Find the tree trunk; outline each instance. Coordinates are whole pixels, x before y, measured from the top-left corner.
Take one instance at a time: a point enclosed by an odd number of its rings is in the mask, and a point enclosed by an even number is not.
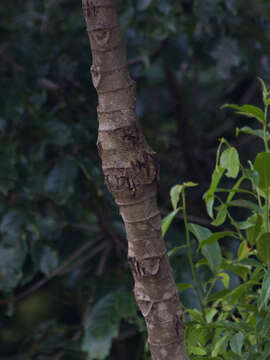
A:
[[[97,144],[107,187],[112,193],[120,209],[120,213],[125,224],[128,242],[128,256],[135,283],[134,291],[137,303],[146,321],[148,333],[148,340],[153,360],[188,360],[184,347],[184,330],[177,288],[174,281],[164,242],[162,237],[160,215],[156,202],[156,191],[159,169],[156,155],[146,142],[138,123],[135,110],[136,100],[135,82],[130,78],[127,67],[126,52],[121,36],[114,1],[110,0],[82,0],[84,13],[93,57],[93,63],[91,67],[92,80],[98,94],[98,108],[99,130]]]

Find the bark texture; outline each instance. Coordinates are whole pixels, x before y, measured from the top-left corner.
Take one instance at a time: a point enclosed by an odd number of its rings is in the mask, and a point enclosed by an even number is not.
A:
[[[128,256],[135,282],[134,291],[137,303],[146,321],[148,332],[148,340],[153,360],[188,360],[184,347],[184,330],[178,294],[161,231],[161,220],[156,201],[156,191],[159,169],[156,155],[146,142],[138,123],[135,109],[136,101],[136,93],[135,82],[130,78],[127,67],[126,52],[121,36],[114,0],[82,0],[84,14],[92,52],[93,62],[91,69],[93,83],[97,91],[99,104],[97,109],[99,122],[99,130],[97,144],[107,187],[112,193],[118,206],[125,225],[128,242]]]

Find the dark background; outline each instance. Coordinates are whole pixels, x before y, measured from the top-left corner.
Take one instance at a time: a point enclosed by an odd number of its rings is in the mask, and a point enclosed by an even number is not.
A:
[[[132,280],[126,258],[127,250],[124,228],[111,196],[106,190],[96,148],[97,126],[96,112],[97,96],[91,84],[90,71],[91,58],[88,39],[79,0],[2,0],[0,6],[0,360],[87,359],[136,360],[149,359],[144,344],[146,336],[142,319],[138,314],[132,295]],[[137,82],[137,112],[149,143],[159,154],[161,169],[159,192],[159,205],[163,217],[171,211],[169,196],[170,186],[187,180],[198,182],[200,186],[189,192],[188,210],[191,221],[204,225],[210,225],[201,197],[210,182],[218,140],[223,135],[236,146],[242,155],[242,161],[252,157],[259,145],[249,136],[235,137],[235,127],[243,125],[253,126],[253,120],[244,120],[219,109],[223,103],[254,104],[261,105],[260,89],[256,76],[261,76],[268,84],[270,80],[270,4],[268,0],[138,0],[118,1],[121,28],[127,40],[129,68],[132,76]],[[181,253],[173,259],[176,281],[192,282],[185,253]],[[165,238],[168,249],[184,242],[183,224],[180,214]],[[192,291],[184,291],[181,299],[185,306],[197,306]]]

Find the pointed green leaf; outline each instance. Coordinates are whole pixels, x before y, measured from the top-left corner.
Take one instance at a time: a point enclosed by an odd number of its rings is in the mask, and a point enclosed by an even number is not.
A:
[[[230,346],[233,352],[240,356],[241,356],[242,352],[242,348],[244,343],[244,339],[245,339],[243,334],[241,333],[243,332],[238,332],[231,338],[230,342]]]
[[[269,101],[268,96],[270,95],[268,90],[262,78],[258,77],[257,77],[261,84],[262,88],[262,95],[263,101],[265,106],[269,105]]]
[[[252,105],[245,105],[241,106],[234,104],[226,104],[221,108],[231,108],[237,110],[236,113],[249,117],[251,117],[256,118],[259,122],[264,123],[264,113],[262,109],[256,106]]]
[[[178,212],[179,212],[180,208],[178,208],[176,209],[164,218],[163,218],[161,222],[162,232],[163,237],[164,237],[169,228],[170,225],[172,221]]]
[[[262,234],[257,241],[257,255],[259,259],[265,263],[265,264],[270,265],[270,232],[268,232],[263,234]]]
[[[211,244],[216,242],[220,239],[224,238],[225,237],[236,237],[236,233],[230,231],[226,231],[224,232],[217,232],[212,234],[206,239],[202,241],[199,245],[199,249],[204,246],[208,244]]]
[[[216,218],[211,224],[215,226],[219,226],[223,224],[225,221],[228,213],[227,209],[227,205],[225,204],[221,204],[216,208],[217,210],[217,214]]]
[[[254,164],[254,169],[258,172],[259,176],[259,188],[263,190],[265,190],[269,188],[270,184],[270,152],[262,152],[257,155]]]
[[[254,211],[258,213],[262,213],[262,209],[255,203],[251,201],[243,199],[239,199],[237,200],[233,200],[227,205],[231,206],[247,208],[248,209]]]
[[[186,283],[177,283],[177,287],[179,291],[180,292],[193,287],[191,286],[193,285]]]
[[[263,217],[259,214],[257,213],[253,215],[245,222],[250,225],[252,226],[246,230],[246,236],[248,241],[250,245],[254,245],[256,242],[259,235],[262,230],[263,221]]]
[[[203,198],[205,201],[207,207],[207,211],[210,217],[213,218],[213,212],[214,198],[214,194],[222,176],[225,170],[225,169],[219,166],[217,166],[214,171],[212,175],[211,184],[209,189],[204,193]]]
[[[168,256],[171,257],[172,257],[176,254],[182,249],[186,248],[186,245],[181,245],[183,246],[179,246],[175,247],[172,249],[168,251]]]
[[[170,193],[171,202],[174,210],[176,210],[178,202],[179,202],[181,191],[182,193],[183,185],[176,185],[171,188]]]
[[[262,288],[260,296],[260,301],[259,310],[261,310],[264,305],[265,309],[267,308],[267,305],[270,298],[270,269],[267,269],[269,270],[265,273],[262,284]]]
[[[269,334],[270,330],[270,313],[268,313],[265,318],[261,319],[262,320],[258,322],[257,326],[257,330],[259,334],[261,337],[265,337]]]
[[[241,128],[236,128],[236,136],[238,136],[240,132],[246,133],[247,134],[256,136],[262,139],[264,139],[264,134],[263,130],[259,129],[253,129],[247,126],[245,126]],[[266,135],[269,136],[269,133]]]
[[[201,250],[203,255],[207,260],[210,268],[216,274],[221,264],[222,260],[221,250],[219,245],[216,241],[215,243],[204,245]],[[200,243],[211,236],[212,232],[208,229],[199,225],[190,223],[192,224],[189,224],[189,228],[190,230]]]
[[[223,352],[226,348],[229,340],[229,337],[232,335],[229,333],[225,333],[225,335],[224,335],[215,343],[214,348],[211,353],[212,357],[216,357],[219,353]]]
[[[225,174],[227,177],[232,178],[236,178],[239,172],[239,168],[240,164],[239,157],[237,150],[233,147],[227,149],[221,154],[220,161],[220,166],[225,169],[227,170]]]
[[[152,1],[153,0],[139,0],[138,3],[137,7],[139,9],[137,10],[143,11],[145,10],[151,5]]]
[[[238,251],[238,259],[241,260],[245,258],[249,255],[250,249],[247,242],[246,241],[242,241],[239,246]]]

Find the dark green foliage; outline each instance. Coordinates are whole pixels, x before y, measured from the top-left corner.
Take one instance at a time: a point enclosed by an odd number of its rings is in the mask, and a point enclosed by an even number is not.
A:
[[[88,355],[82,351],[82,343],[88,343],[87,336],[94,337],[90,332],[83,337],[83,326],[87,329],[97,314],[105,314],[104,322],[96,325],[102,342],[107,341],[106,354],[110,352],[108,359],[114,360],[147,358],[144,329],[136,313],[131,295],[132,284],[126,259],[125,233],[117,210],[105,187],[96,148],[96,95],[90,83],[89,69],[91,61],[89,46],[81,9],[81,2],[73,0],[4,1],[0,9],[0,288],[0,360],[61,359],[85,359]],[[225,133],[228,140],[234,136],[233,115],[219,110],[220,104],[237,102],[242,107],[237,109],[242,114],[251,96],[256,104],[270,102],[266,88],[262,98],[256,88],[256,73],[269,80],[269,35],[270,14],[268,1],[222,0],[218,1],[192,0],[171,1],[167,0],[119,0],[120,24],[126,36],[131,73],[137,82],[137,110],[149,141],[159,154],[161,163],[160,205],[165,217],[168,212],[169,199],[167,195],[172,184],[190,179],[201,183],[194,190],[189,206],[190,212],[201,226],[210,221],[202,215],[201,195],[206,189],[214,166],[217,138]],[[215,191],[233,181],[239,170],[236,161],[239,146],[247,159],[264,150],[259,143],[243,136],[255,134],[266,142],[270,133],[255,129],[251,118],[248,124],[239,122],[240,140],[226,153],[222,153],[222,161],[215,169],[210,189],[205,196],[209,213],[216,225],[224,223],[228,217],[227,206],[245,210],[257,207],[253,198],[240,201],[225,192],[225,205],[215,210],[213,201]],[[190,285],[191,277],[183,244],[179,244],[179,238],[184,240],[183,225],[168,229],[172,219],[181,215],[175,204],[175,213],[167,218],[166,238],[180,290],[187,289],[182,295],[185,306],[198,307]],[[246,265],[221,261],[217,255],[208,270],[201,270],[202,276],[207,280],[220,266],[237,275],[229,281],[236,285],[238,276],[245,280],[247,276]],[[242,329],[234,329],[234,340],[229,339],[228,333],[220,333],[215,339],[217,348],[231,347],[231,359],[239,359]],[[262,214],[242,225],[250,245],[257,239],[262,246],[266,240],[260,237]],[[205,263],[223,240],[223,230],[220,235],[208,238],[209,243],[200,243]],[[264,188],[268,175],[259,178],[253,169],[245,169],[245,179]],[[268,330],[267,317],[258,324],[262,338]],[[201,329],[198,335],[206,345],[210,336]],[[262,114],[250,107],[247,115],[261,118]],[[106,316],[113,318],[113,325],[104,326]],[[235,248],[225,245],[224,252],[235,253]],[[266,343],[263,355],[266,360],[270,350]],[[215,289],[223,292],[221,284],[217,282]],[[258,173],[262,161],[268,161],[258,157]],[[224,184],[221,179],[224,173],[229,175]],[[262,306],[267,306],[266,297],[262,297]],[[193,255],[198,257],[194,241]],[[241,190],[238,183],[234,194]],[[225,284],[228,279],[224,274],[222,280]],[[201,352],[196,358],[206,358]],[[262,253],[268,262],[268,253]],[[247,359],[256,359],[252,353]]]

